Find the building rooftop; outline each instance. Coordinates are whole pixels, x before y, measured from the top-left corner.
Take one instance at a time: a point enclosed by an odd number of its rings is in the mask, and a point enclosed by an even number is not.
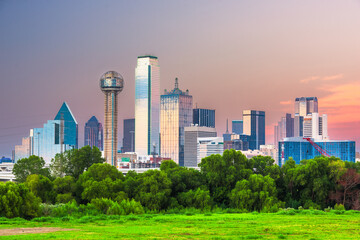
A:
[[[149,55],[141,55],[143,56],[138,56],[138,58],[146,58],[159,59],[155,56]]]

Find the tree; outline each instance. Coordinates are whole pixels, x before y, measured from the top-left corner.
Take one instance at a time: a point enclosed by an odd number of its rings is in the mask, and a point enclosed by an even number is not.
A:
[[[190,190],[187,192],[180,193],[178,197],[178,201],[182,206],[187,207],[192,207],[204,210],[205,209],[210,209],[211,205],[211,201],[210,192],[205,190],[200,189],[199,187],[196,191]]]
[[[279,204],[276,194],[276,188],[274,180],[270,177],[268,175],[264,177],[259,174],[252,174],[248,180],[244,179],[236,183],[236,187],[231,191],[230,198],[230,202],[232,207],[245,210],[252,211],[261,211],[265,209],[265,208],[269,210],[270,208]]]
[[[255,174],[261,174],[262,176],[266,176],[268,175],[276,181],[276,180],[280,178],[280,168],[278,165],[274,164],[276,162],[269,156],[262,156],[258,155],[260,156],[256,156],[251,159],[253,163],[253,170]]]
[[[201,171],[204,176],[206,180],[206,184],[209,188],[211,195],[216,203],[220,205],[222,204],[227,205],[229,204],[229,194],[231,190],[236,186],[237,181],[248,178],[253,172],[252,168],[253,166],[252,162],[247,159],[240,151],[236,151],[232,149],[230,150],[225,150],[222,156],[220,155],[212,155],[202,159],[200,165]]]
[[[96,198],[106,198],[114,200],[120,193],[123,197],[124,186],[123,182],[124,178],[123,174],[116,169],[116,167],[110,165],[105,163],[98,163],[92,165],[89,169],[80,176],[77,185],[81,190],[77,193],[81,195],[81,199],[86,201],[90,201]]]
[[[88,144],[80,149],[72,149],[56,155],[54,159],[52,159],[50,167],[52,173],[55,177],[72,176],[76,179],[85,171],[92,165],[96,163],[102,163],[106,161],[101,157],[101,151],[96,147],[91,148]]]
[[[33,174],[28,176],[26,181],[25,183],[26,185],[35,196],[39,197],[42,201],[43,202],[50,203],[54,203],[56,195],[56,194],[53,189],[53,184],[50,180],[50,179],[44,176],[35,174]]]
[[[71,176],[66,176],[62,178],[59,178],[61,177],[55,179],[53,182],[53,188],[57,195],[56,198],[56,202],[59,203],[66,203],[71,201],[74,199],[75,189],[76,191],[75,179]]]
[[[50,177],[50,173],[48,168],[44,168],[45,164],[45,161],[41,158],[37,156],[33,155],[28,158],[24,158],[19,160],[14,164],[13,171],[12,171],[16,178],[17,182],[25,182],[27,177],[32,174],[39,174],[48,177]]]
[[[171,182],[167,176],[166,172],[155,170],[149,170],[139,175],[139,180],[138,191],[135,200],[140,202],[144,206],[151,210],[158,210],[167,209],[169,203],[169,199],[171,192]]]
[[[338,181],[338,189],[332,194],[332,198],[337,202],[335,203],[341,204],[344,206],[348,206],[348,208],[352,208],[358,210],[358,206],[360,189],[360,174],[355,171],[357,170],[353,169],[348,169],[341,177]]]
[[[12,182],[5,183],[0,183],[0,216],[11,218],[16,217],[21,217],[27,219],[39,216],[40,212],[40,199],[35,196],[23,183],[19,184]]]

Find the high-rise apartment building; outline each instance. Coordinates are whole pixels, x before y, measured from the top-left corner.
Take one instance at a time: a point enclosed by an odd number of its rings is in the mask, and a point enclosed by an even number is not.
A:
[[[94,146],[98,148],[102,151],[103,149],[103,129],[102,125],[97,119],[95,116],[92,116],[87,122],[85,125],[84,130],[84,146],[88,145],[92,147],[94,147]]]
[[[186,127],[184,128],[185,136],[184,157],[184,166],[189,167],[196,167],[198,166],[197,157],[197,139],[201,137],[216,137],[217,133],[215,128],[206,127],[202,126],[189,126],[191,127]]]
[[[104,143],[104,157],[107,163],[113,166],[117,166],[117,139],[118,141],[117,133],[118,133],[117,129],[118,125],[117,118],[118,117],[117,106],[118,103],[117,96],[123,89],[124,83],[123,77],[118,73],[114,71],[108,71],[101,76],[100,81],[100,87],[105,96],[104,107]]]
[[[197,108],[193,109],[193,124],[195,125],[209,127],[215,128],[215,110],[211,109],[210,109]]]
[[[250,136],[249,149],[253,150],[255,149],[259,149],[261,145],[265,145],[265,111],[245,110],[243,112],[243,133]]]
[[[169,92],[165,90],[165,94],[161,96],[160,132],[161,136],[161,156],[163,157],[170,158],[174,161],[181,166],[184,166],[184,128],[190,126],[193,120],[192,97],[189,93],[188,90],[184,92],[179,89],[178,84],[178,80],[176,77],[175,82],[175,88]]]
[[[232,133],[237,134],[243,134],[243,120],[233,120],[232,123]]]
[[[132,119],[124,119],[123,124],[123,145],[122,152],[134,152],[135,150],[135,120],[134,118]]]
[[[137,65],[135,71],[135,152],[140,155],[160,154],[160,101],[160,69],[157,57],[148,55],[146,56],[139,56],[137,59]]]

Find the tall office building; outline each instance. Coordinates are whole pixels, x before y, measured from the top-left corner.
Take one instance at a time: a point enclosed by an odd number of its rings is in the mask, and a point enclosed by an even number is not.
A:
[[[237,134],[243,134],[243,120],[233,120],[232,123],[232,133]]]
[[[16,145],[15,148],[14,155],[14,159],[15,163],[19,160],[23,158],[28,158],[31,154],[32,153],[31,148],[32,146],[31,137],[25,137],[23,138],[22,139],[22,144],[20,145]]]
[[[123,145],[122,152],[134,152],[135,150],[134,145],[135,147],[135,120],[134,118],[132,119],[124,119],[123,124]]]
[[[197,142],[199,137],[216,137],[217,133],[215,128],[206,127],[202,126],[189,126],[191,127],[186,127],[184,128],[185,136],[184,157],[184,166],[189,167],[196,167],[198,166],[197,157]]]
[[[253,150],[256,149],[260,149],[260,145],[265,145],[265,111],[245,110],[243,112],[243,126],[244,134],[248,135],[250,136],[249,149]]]
[[[117,156],[117,119],[118,115],[117,108],[117,95],[123,90],[124,82],[123,77],[118,73],[114,71],[108,71],[101,76],[100,81],[100,87],[102,91],[105,95],[105,99],[104,106],[105,110],[104,137],[104,157],[107,163],[111,165],[116,166]]]
[[[324,114],[320,117],[318,113],[312,113],[312,114],[305,117],[304,116],[303,125],[303,137],[308,138],[314,138],[315,140],[328,139],[327,122],[327,116],[328,115]]]
[[[317,113],[318,111],[318,101],[317,97],[301,97],[295,99],[295,116],[302,116],[304,117],[312,113]]]
[[[161,95],[160,133],[161,135],[161,156],[163,157],[170,158],[174,161],[181,166],[184,166],[184,127],[187,127],[191,125],[193,119],[192,112],[192,97],[189,93],[188,90],[184,92],[179,89],[178,84],[178,80],[176,77],[175,82],[175,88],[170,91],[165,91],[164,95]]]
[[[160,154],[160,77],[160,68],[158,62],[158,58],[154,56],[139,56],[137,59],[137,65],[135,71],[135,152],[140,155],[151,155],[155,150],[155,154]]]
[[[303,135],[303,125],[304,117],[302,116],[297,115],[295,116],[294,117],[294,137],[302,137]]]
[[[193,124],[195,125],[209,127],[215,128],[215,110],[211,109],[208,109],[196,108],[194,109],[193,110]]]
[[[63,121],[63,134],[64,132],[63,141],[64,139],[63,144],[69,145],[73,148],[78,148],[78,124],[67,103],[65,102],[64,102],[61,107],[54,119],[55,120]]]
[[[291,114],[287,113],[286,112],[286,116],[281,118],[281,122],[280,120],[278,123],[274,128],[274,143],[277,149],[278,142],[282,140],[287,137],[293,137],[294,135],[294,118],[291,117]]]
[[[84,146],[89,145],[89,146],[94,147],[94,146],[98,148],[102,151],[103,149],[103,129],[102,125],[97,119],[95,116],[92,116],[85,125],[84,130]]]

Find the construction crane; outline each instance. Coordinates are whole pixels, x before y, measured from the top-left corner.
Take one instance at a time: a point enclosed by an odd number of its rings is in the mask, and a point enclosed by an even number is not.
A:
[[[327,152],[314,142],[310,139],[312,138],[302,138],[308,141],[320,154],[325,156],[327,157],[331,157]]]

